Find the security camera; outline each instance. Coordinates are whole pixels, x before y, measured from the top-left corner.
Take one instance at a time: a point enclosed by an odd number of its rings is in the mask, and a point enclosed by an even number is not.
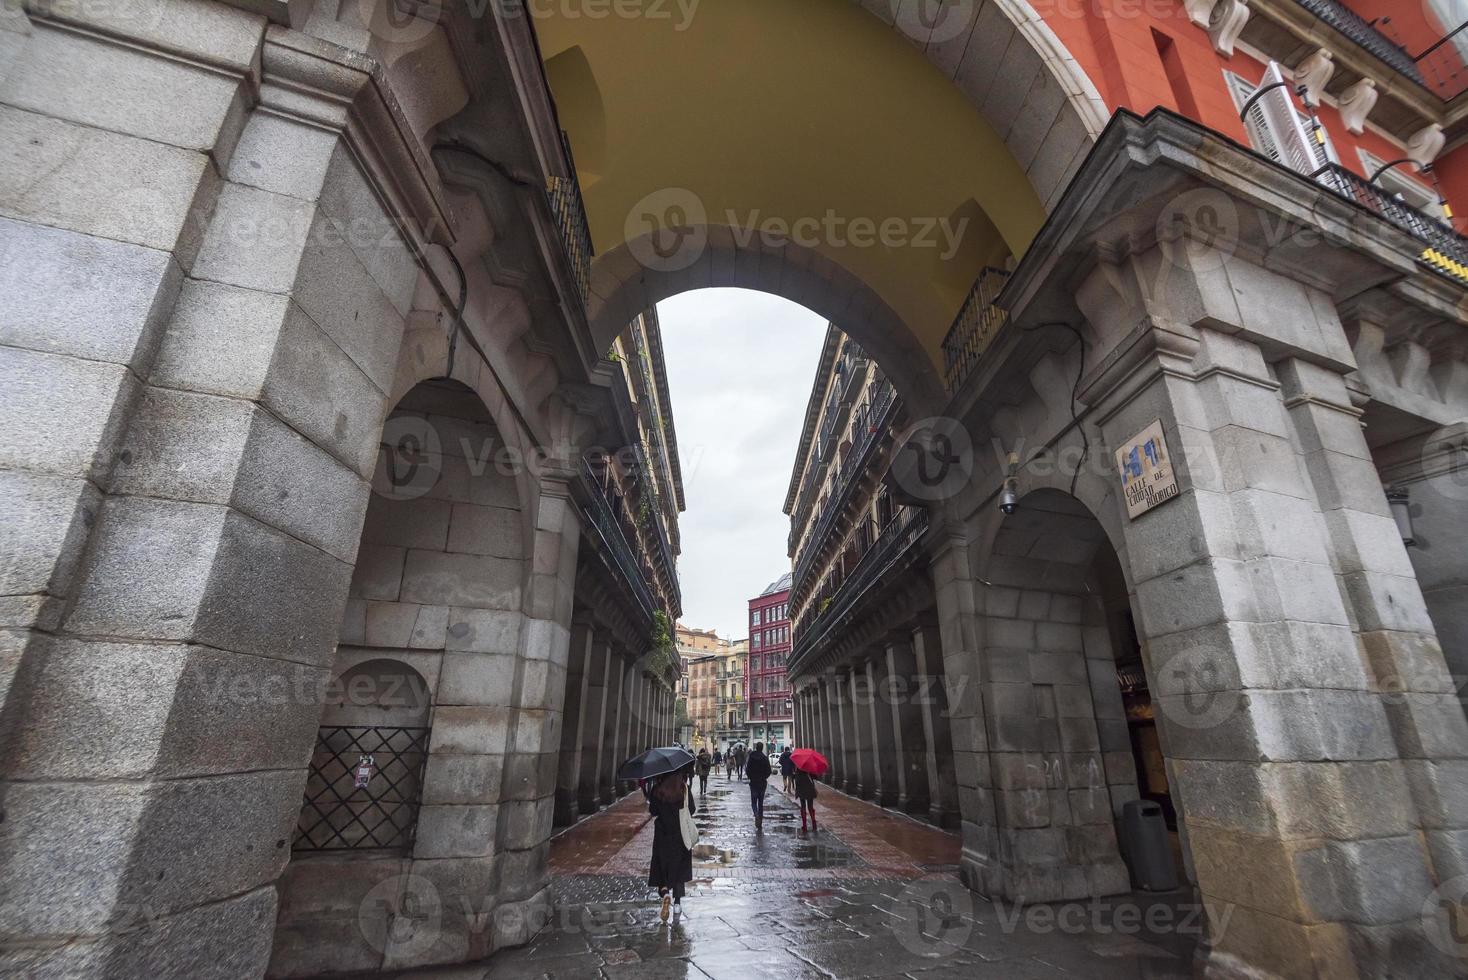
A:
[[[1007,481],[1000,496],[999,505],[1002,512],[1006,515],[1011,515],[1016,512],[1019,506],[1018,496],[1012,482]]]

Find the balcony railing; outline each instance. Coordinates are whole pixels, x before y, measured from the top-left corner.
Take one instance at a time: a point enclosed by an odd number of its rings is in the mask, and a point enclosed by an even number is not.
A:
[[[831,494],[820,514],[803,550],[797,558],[792,579],[792,595],[801,593],[803,583],[813,564],[815,556],[847,502],[857,474],[865,470],[875,447],[882,441],[900,403],[890,382],[884,379],[871,388],[868,398],[854,413],[852,444],[834,477]]]
[[[1468,284],[1468,242],[1447,225],[1425,214],[1360,176],[1336,164],[1330,164],[1314,175],[1315,179],[1340,195],[1375,213],[1413,236],[1424,246],[1417,259],[1420,263],[1459,283]]]
[[[590,490],[591,514],[592,524],[605,549],[609,553],[632,593],[650,620],[658,607],[640,569],[636,554],[624,534],[621,522],[616,513],[618,506],[610,497],[610,484],[604,484],[589,464],[583,461],[582,472]]]
[[[1295,0],[1300,6],[1393,69],[1422,84],[1423,78],[1416,63],[1405,51],[1374,27],[1372,23],[1336,0]]]
[[[920,540],[928,526],[929,518],[926,508],[914,508],[890,521],[831,598],[830,603],[803,628],[795,638],[795,647],[788,661],[791,670],[817,646],[838,622],[852,611],[870,586],[874,583],[899,559]]]
[[[664,522],[667,513],[663,508],[661,497],[652,478],[653,469],[651,460],[643,446],[639,443],[635,446],[638,463],[641,470],[640,479],[642,491],[648,495],[649,505],[649,520],[669,577],[675,583],[677,574],[676,564]]]
[[[1006,314],[992,304],[1008,279],[1008,273],[994,268],[986,268],[979,275],[942,344],[946,384],[950,393],[956,390],[977,364],[1005,320]]]
[[[546,190],[551,209],[555,217],[559,233],[578,284],[583,302],[588,298],[590,264],[594,253],[582,195],[568,137],[563,130],[561,136],[563,148],[568,163],[569,177],[548,176]]]

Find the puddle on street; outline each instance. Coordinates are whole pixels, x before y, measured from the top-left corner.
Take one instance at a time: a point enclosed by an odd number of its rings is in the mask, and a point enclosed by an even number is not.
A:
[[[732,863],[736,855],[735,851],[706,844],[697,844],[693,849],[692,854],[695,860],[709,861],[713,860],[726,865]]]

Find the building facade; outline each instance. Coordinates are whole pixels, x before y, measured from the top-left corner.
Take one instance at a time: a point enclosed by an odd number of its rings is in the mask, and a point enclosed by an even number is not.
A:
[[[745,680],[748,743],[761,742],[777,751],[793,742],[793,704],[786,670],[791,641],[789,606],[790,577],[787,573],[768,585],[761,593],[748,601],[750,637]]]
[[[726,750],[734,744],[744,740],[749,736],[746,728],[747,706],[745,695],[746,669],[749,642],[747,638],[732,641],[723,657],[718,676],[717,714],[715,732],[715,742],[721,750]]]
[[[719,690],[721,677],[730,642],[717,636],[716,631],[694,629],[678,624],[675,635],[678,653],[682,661],[681,698],[684,716],[688,720],[690,737],[687,743],[694,751],[703,748],[713,749],[717,743],[721,694]]]
[[[551,830],[617,797],[616,760],[674,736],[677,449],[650,307],[695,286],[760,288],[809,306],[867,355],[866,392],[890,382],[897,430],[872,441],[824,409],[844,340],[830,351],[794,497],[791,678],[801,739],[829,753],[841,786],[960,825],[964,883],[1007,901],[1085,900],[1130,888],[1116,829],[1127,802],[1166,790],[1188,881],[1215,928],[1200,954],[1214,976],[1337,977],[1462,974],[1468,846],[1468,722],[1457,692],[1467,671],[1468,248],[1453,222],[1468,203],[1463,37],[1441,0],[1165,0],[1150,4],[925,4],[706,2],[685,27],[495,5],[143,0],[115,5],[21,3],[0,23],[0,417],[0,736],[6,818],[0,822],[0,963],[17,975],[288,976],[466,962],[528,939],[546,921]],[[375,813],[384,841],[315,808],[336,788]],[[700,119],[717,128],[718,154],[688,132]],[[822,418],[847,433],[823,453]],[[886,236],[852,234],[859,215]]]

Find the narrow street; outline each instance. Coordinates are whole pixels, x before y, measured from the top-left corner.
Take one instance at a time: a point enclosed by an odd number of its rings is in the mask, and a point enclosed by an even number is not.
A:
[[[696,820],[702,833],[683,916],[665,925],[659,922],[656,896],[644,885],[653,829],[637,793],[559,835],[552,843],[554,918],[529,945],[497,955],[486,963],[400,975],[425,980],[685,980],[804,980],[808,978],[905,978],[909,980],[1068,977],[1191,977],[1192,948],[1202,927],[1202,916],[1189,911],[1187,893],[1156,897],[1141,895],[1023,908],[989,903],[964,889],[956,877],[959,837],[821,787],[818,834],[802,833],[796,803],[770,785],[763,833],[754,832],[747,782],[713,775]]]

